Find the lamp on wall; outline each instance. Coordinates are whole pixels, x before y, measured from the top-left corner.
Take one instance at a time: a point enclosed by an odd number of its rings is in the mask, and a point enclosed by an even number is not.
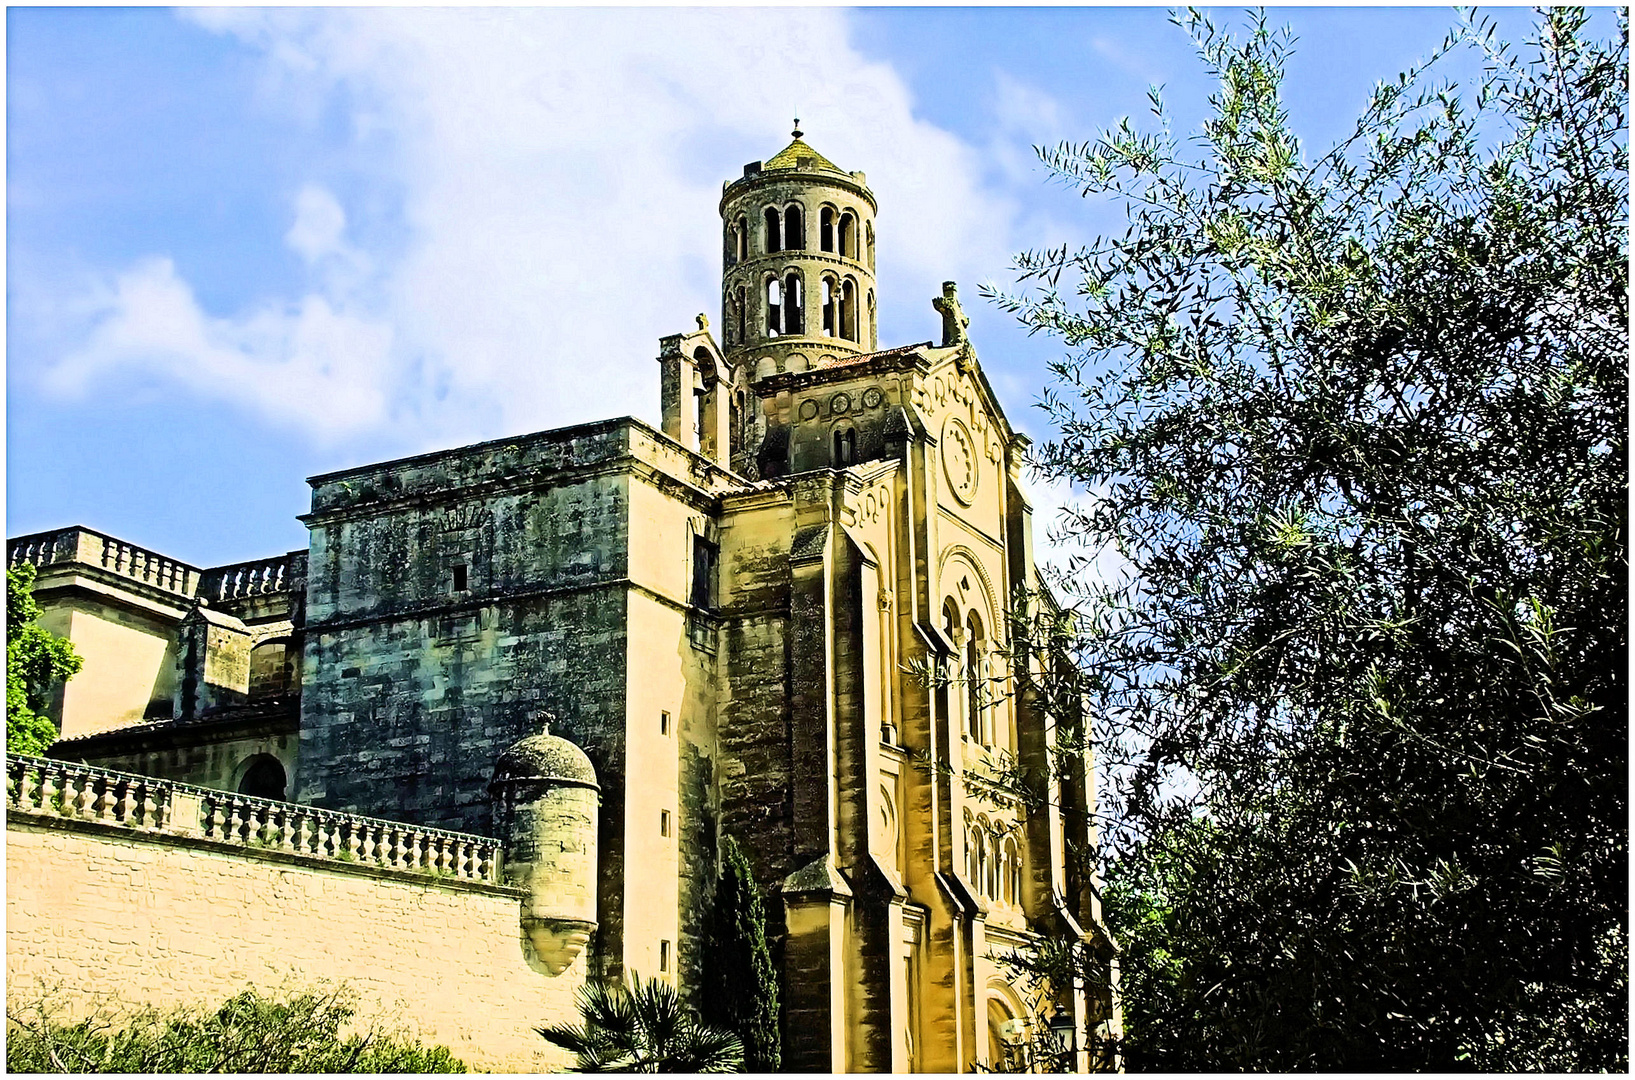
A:
[[[1056,1057],[1061,1058],[1077,1052],[1076,1040],[1077,1026],[1073,1016],[1058,1002],[1055,1011],[1048,1022],[1048,1028],[1051,1034]],[[1067,1061],[1067,1067],[1061,1071],[1073,1071],[1070,1057]]]

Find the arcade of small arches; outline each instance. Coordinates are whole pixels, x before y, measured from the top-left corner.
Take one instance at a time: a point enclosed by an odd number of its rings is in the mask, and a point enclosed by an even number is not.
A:
[[[863,290],[854,276],[825,271],[818,273],[816,287],[818,336],[857,342],[874,339],[876,308],[873,289]],[[788,267],[776,273],[767,273],[763,277],[765,323],[758,328],[762,339],[805,335],[809,332],[806,275],[800,268]],[[727,313],[726,342],[730,345],[740,345],[750,340],[750,299],[746,285],[738,283],[724,300]]]
[[[1001,905],[1018,907],[1022,904],[1023,886],[1022,845],[1019,839],[1020,829],[1016,823],[1000,820],[992,821],[984,814],[973,815],[968,809],[964,818],[967,879],[983,898]]]
[[[751,228],[747,215],[741,215],[728,227],[727,261],[728,268],[756,256],[810,250],[807,228],[808,215],[801,202],[791,201],[781,207],[768,205],[763,211],[759,229]],[[818,207],[818,242],[816,250],[866,264],[872,273],[875,263],[875,240],[872,225],[853,210],[824,203]]]

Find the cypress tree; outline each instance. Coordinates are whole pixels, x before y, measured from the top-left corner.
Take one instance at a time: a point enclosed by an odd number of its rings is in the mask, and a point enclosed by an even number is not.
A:
[[[778,981],[767,942],[763,903],[746,857],[731,836],[722,836],[721,869],[710,914],[709,945],[704,957],[704,1014],[708,1023],[737,1033],[744,1047],[747,1072],[776,1072],[781,1058],[779,1027]]]

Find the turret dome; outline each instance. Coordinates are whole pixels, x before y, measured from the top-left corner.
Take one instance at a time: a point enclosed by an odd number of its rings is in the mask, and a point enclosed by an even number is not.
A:
[[[491,788],[510,783],[542,782],[583,786],[600,790],[594,767],[582,749],[567,739],[546,732],[522,739],[502,753],[496,763]]]

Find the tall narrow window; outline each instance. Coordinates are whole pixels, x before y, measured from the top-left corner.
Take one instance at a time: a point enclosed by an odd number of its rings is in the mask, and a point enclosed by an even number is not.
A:
[[[820,246],[822,251],[831,252],[835,251],[834,234],[834,210],[828,206],[820,209]]]
[[[746,339],[746,320],[747,316],[746,289],[741,285],[735,289],[736,342],[743,343]]]
[[[728,229],[726,240],[725,263],[728,268],[734,265],[739,261],[738,252],[739,248],[738,227],[735,222]]]
[[[661,711],[660,722],[660,734],[668,736],[670,728],[670,713],[667,711]]]
[[[855,440],[856,436],[854,428],[849,427],[837,428],[833,435],[833,461],[835,468],[845,467],[854,463],[856,459]]]
[[[741,216],[738,220],[735,233],[737,261],[742,262],[748,258],[748,229],[747,220]]]
[[[764,243],[765,251],[769,253],[775,253],[780,250],[780,241],[781,223],[779,213],[777,209],[769,207],[764,211],[765,230]]]
[[[778,337],[781,327],[780,284],[776,278],[767,280],[766,287],[767,317],[766,322],[767,337]]]
[[[867,308],[866,329],[863,341],[871,347],[877,341],[876,330],[875,301],[874,294],[871,289],[867,294],[866,310]]]
[[[857,341],[856,287],[852,279],[848,278],[841,284],[840,321],[840,336],[851,341]]]
[[[981,718],[982,703],[981,676],[981,624],[974,612],[968,618],[966,628],[967,634],[965,664],[965,677],[967,685],[968,709],[967,721],[969,734],[980,741],[982,735]]]
[[[801,250],[805,249],[804,226],[802,212],[800,206],[789,206],[784,213],[784,250]]]
[[[457,593],[467,591],[469,586],[468,577],[468,567],[462,564],[457,564],[452,567],[452,591]]]
[[[661,837],[669,837],[671,834],[671,818],[669,810],[661,810],[660,817],[660,831]]]
[[[872,272],[875,268],[875,242],[874,231],[872,227],[872,223],[865,223],[866,250],[866,263]]]
[[[800,275],[796,272],[790,272],[785,276],[783,293],[784,301],[784,333],[789,334],[800,334],[804,332],[803,321],[803,301]]]
[[[693,550],[693,574],[691,602],[694,606],[706,609],[714,608],[716,601],[716,567],[718,555],[718,546],[700,535],[695,534]]]
[[[855,257],[854,218],[848,211],[840,216],[839,222],[838,237],[839,255],[850,257]]]
[[[668,973],[670,969],[670,942],[667,940],[661,940],[659,950],[659,971],[662,973]]]
[[[836,332],[836,307],[837,303],[836,282],[834,278],[825,276],[822,280],[822,324],[821,328],[823,336],[834,337]]]

